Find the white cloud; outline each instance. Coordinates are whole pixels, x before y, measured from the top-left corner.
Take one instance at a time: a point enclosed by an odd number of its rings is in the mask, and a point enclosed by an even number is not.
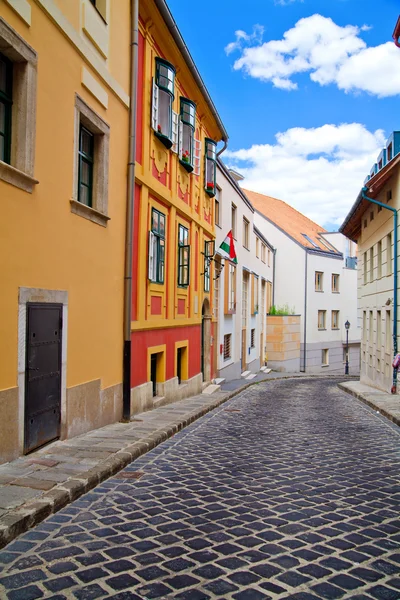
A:
[[[226,151],[223,156],[228,164],[244,176],[243,187],[284,200],[321,225],[328,223],[336,223],[339,227],[354,202],[366,176],[369,172],[384,144],[385,139],[383,130],[369,132],[364,125],[357,123],[336,125],[327,124],[317,128],[293,128],[277,134],[275,144],[254,145],[250,148],[236,151]]]
[[[253,34],[249,35],[242,31],[236,32],[236,40],[226,47],[227,54],[239,49],[241,56],[233,63],[234,70],[242,70],[252,77],[265,81],[271,81],[275,87],[287,90],[296,90],[298,86],[292,77],[300,73],[309,73],[310,79],[321,85],[335,84],[346,92],[355,91],[364,91],[382,97],[400,94],[400,52],[392,42],[369,48],[360,36],[361,32],[367,31],[371,28],[366,25],[360,27],[349,25],[342,27],[334,23],[332,19],[315,14],[297,21],[294,27],[285,32],[281,40],[272,40],[262,43],[262,27],[258,26],[258,35]]]
[[[257,24],[253,26],[253,34],[248,34],[241,30],[236,30],[235,35],[236,40],[230,43],[225,47],[225,51],[227,55],[231,54],[233,51],[242,49],[246,45],[250,45],[253,43],[261,43],[262,41],[264,31],[264,27]]]

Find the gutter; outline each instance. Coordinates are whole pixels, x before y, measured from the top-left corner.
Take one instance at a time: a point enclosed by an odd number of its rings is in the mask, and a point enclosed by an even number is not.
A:
[[[225,143],[224,147],[219,151],[218,155],[222,153],[226,148],[229,137],[210,95],[193,60],[184,40],[170,11],[165,0],[153,0],[166,24],[173,39],[184,59],[197,85],[200,89],[210,109],[212,114],[218,125],[222,133],[222,139]]]
[[[135,185],[136,133],[137,76],[138,70],[138,32],[139,10],[139,0],[131,0],[131,30],[130,77],[130,98],[129,121],[129,151],[128,164],[126,222],[125,257],[124,290],[124,340],[123,363],[123,421],[130,421],[131,403],[130,399],[131,391],[131,330],[132,308],[132,266],[134,219]]]
[[[275,248],[273,248],[273,280],[272,299],[272,306],[275,306],[275,279],[276,267],[276,255],[277,249]]]
[[[398,218],[397,209],[396,209],[369,197],[366,194],[368,187],[363,187],[361,191],[362,198],[367,201],[382,207],[393,212],[394,222],[393,220],[394,234],[394,268],[393,301],[393,353],[395,357],[397,354],[397,313],[398,301],[397,297],[398,279],[398,273],[397,269],[398,259]],[[393,375],[391,393],[395,394],[397,390],[397,368],[393,368]]]
[[[306,373],[306,348],[307,326],[307,288],[308,270],[307,265],[308,267],[308,253],[306,249],[305,256],[305,294],[304,299],[305,297],[304,308],[304,323],[303,346],[303,369],[300,371]]]
[[[400,15],[399,17],[396,24],[392,37],[396,46],[400,48]]]

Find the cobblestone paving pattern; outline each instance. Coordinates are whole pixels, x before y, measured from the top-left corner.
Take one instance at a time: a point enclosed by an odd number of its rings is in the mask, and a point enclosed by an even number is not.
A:
[[[41,598],[90,600],[95,598],[134,599],[171,598],[197,600],[209,598],[251,600],[267,598],[302,600],[326,599],[379,600],[400,600],[400,449],[399,430],[353,398],[337,389],[333,381],[297,380],[256,385],[136,461],[117,476],[109,480],[7,546],[1,553],[0,597],[18,600]]]

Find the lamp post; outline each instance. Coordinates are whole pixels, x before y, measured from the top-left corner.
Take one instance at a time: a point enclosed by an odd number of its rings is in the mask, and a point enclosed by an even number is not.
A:
[[[348,336],[350,327],[350,323],[348,320],[345,322],[346,336],[346,354],[345,371],[345,375],[348,375],[349,373],[349,358],[348,351],[349,353]]]

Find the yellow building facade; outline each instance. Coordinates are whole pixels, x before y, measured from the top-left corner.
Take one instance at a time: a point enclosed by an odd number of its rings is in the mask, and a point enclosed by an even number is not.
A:
[[[209,95],[166,6],[161,0],[140,3],[139,28],[136,168],[133,265],[131,413],[201,392],[203,382],[210,381],[214,374],[214,349],[212,313],[213,268],[211,259],[214,253],[215,231],[214,198],[216,187],[216,166],[217,142],[227,139],[227,134]]]
[[[57,438],[68,438],[120,419],[122,414],[123,295],[126,198],[126,173],[128,160],[130,7],[128,0],[0,0],[0,197],[2,209],[0,228],[0,461],[5,462]]]

